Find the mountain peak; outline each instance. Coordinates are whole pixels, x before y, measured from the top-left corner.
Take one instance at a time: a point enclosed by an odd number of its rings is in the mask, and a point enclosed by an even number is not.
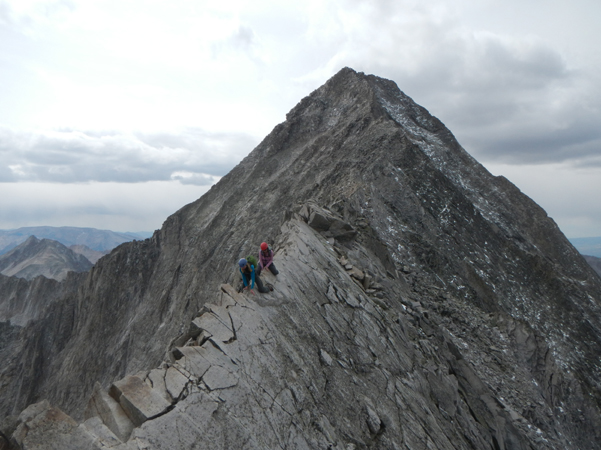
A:
[[[0,256],[0,273],[7,276],[15,276],[21,278],[31,279],[40,275],[58,280],[63,280],[69,271],[84,272],[92,268],[92,263],[85,257],[74,252],[59,242],[48,239],[39,239],[32,235],[22,243],[5,254]]]
[[[67,289],[27,331],[27,337],[0,351],[4,384],[0,412],[14,415],[34,401],[20,416],[15,434],[23,445],[49,436],[46,417],[63,417],[59,432],[98,443],[157,449],[199,447],[264,449],[269,448],[499,448],[594,448],[601,439],[601,281],[543,210],[505,179],[492,176],[459,145],[449,130],[390,81],[345,68],[299,103],[245,159],[198,200],[173,214],[150,240],[123,244],[98,262],[85,279]],[[265,295],[242,290],[237,260],[257,253],[261,242],[272,244],[279,275],[260,274],[274,289]],[[56,407],[85,423],[81,427]],[[31,286],[14,287],[10,289],[31,293]],[[0,290],[10,282],[0,276]]]
[[[36,236],[32,235],[31,234],[24,242],[24,244],[29,245],[34,245],[38,243],[40,241]]]

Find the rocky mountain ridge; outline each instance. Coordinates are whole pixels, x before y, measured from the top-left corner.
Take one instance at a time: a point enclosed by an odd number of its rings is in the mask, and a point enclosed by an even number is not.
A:
[[[0,356],[7,363],[0,370],[2,431],[23,449],[46,443],[86,442],[89,448],[271,448],[326,449],[403,448],[426,449],[491,448],[500,449],[595,448],[600,439],[601,281],[543,210],[502,177],[493,177],[461,148],[447,128],[387,80],[345,69],[300,102],[258,147],[204,196],[172,215],[150,240],[122,245],[100,260],[88,275],[47,289],[66,289],[47,305],[43,316],[22,329],[9,324],[0,326]],[[279,272],[270,295],[237,294],[236,260],[256,250],[263,240],[274,244]]]
[[[94,265],[84,256],[71,250],[59,242],[48,239],[38,239],[31,235],[28,239],[4,255],[0,255],[0,273],[6,276],[13,276],[30,280],[40,275],[60,281],[66,278],[68,272],[86,272]]]
[[[23,227],[12,230],[0,230],[0,255],[4,254],[23,242],[32,235],[36,236],[39,239],[49,239],[57,241],[66,246],[79,245],[85,245],[93,250],[103,252],[108,251],[125,242],[129,242],[133,240],[142,240],[150,236],[150,233],[121,233],[108,230],[100,230],[93,228],[37,226],[35,227]]]

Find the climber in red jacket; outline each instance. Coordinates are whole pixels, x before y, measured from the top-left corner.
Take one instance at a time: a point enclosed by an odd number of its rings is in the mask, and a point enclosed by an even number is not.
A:
[[[278,275],[280,271],[278,271],[273,263],[273,251],[271,250],[266,242],[262,242],[260,247],[259,258],[259,263],[261,271],[267,268],[270,270],[273,275]]]

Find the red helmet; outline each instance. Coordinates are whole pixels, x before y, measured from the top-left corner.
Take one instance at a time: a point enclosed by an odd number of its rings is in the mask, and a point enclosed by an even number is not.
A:
[[[260,248],[264,251],[268,249],[268,244],[266,242],[262,242],[264,243],[261,243]]]

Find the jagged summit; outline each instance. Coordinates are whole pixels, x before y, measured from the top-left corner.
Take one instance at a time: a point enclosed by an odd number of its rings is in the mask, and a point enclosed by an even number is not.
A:
[[[65,420],[61,439],[76,436],[98,443],[113,439],[114,448],[276,448],[405,448],[422,449],[497,448],[593,448],[601,438],[601,366],[601,281],[545,212],[504,178],[492,176],[459,145],[449,130],[389,81],[345,68],[299,103],[249,155],[204,196],[170,216],[150,240],[122,245],[100,260],[87,276],[46,308],[44,318],[28,326],[26,334],[8,325],[0,330],[11,344],[0,349],[0,359],[9,361],[0,372],[4,385],[0,414],[17,416],[26,406],[44,399],[86,424]],[[273,243],[279,274],[270,295],[237,295],[236,260],[258,250],[261,241]],[[7,425],[22,444],[48,438],[46,418],[59,415],[48,403],[37,403]]]
[[[441,182],[449,184],[477,208],[479,213],[498,224],[508,236],[518,233],[511,228],[521,227],[523,232],[535,233],[539,239],[538,219],[547,219],[544,211],[523,195],[503,177],[494,177],[461,148],[450,131],[438,120],[400,91],[394,82],[344,68],[324,85],[302,100],[258,147],[223,179],[213,191],[243,194],[245,204],[231,211],[237,215],[258,208],[268,216],[276,215],[296,202],[314,199],[330,205],[372,187],[372,183],[396,189],[416,177],[425,179],[431,184]],[[193,205],[214,208],[216,198],[211,192]],[[520,212],[530,211],[526,214],[514,214],[513,205],[506,209],[507,196],[520,203]],[[402,167],[408,165],[420,165],[412,168],[414,173],[401,173]],[[555,226],[552,234],[559,239],[563,239]],[[546,251],[553,252],[555,246],[547,246]],[[402,181],[389,183],[395,176]],[[434,219],[438,222],[437,212],[433,211]],[[252,197],[261,192],[260,200]],[[530,213],[538,220],[531,220]]]
[[[121,243],[139,239],[146,233],[123,233],[106,230],[101,230],[93,228],[69,227],[36,226],[34,227],[23,227],[11,230],[0,230],[0,255],[5,253],[25,241],[28,237],[33,235],[40,239],[46,238],[59,242],[66,246],[79,245],[85,245],[93,250],[102,252],[113,249]]]
[[[7,253],[0,256],[0,273],[4,275],[30,279],[40,275],[61,281],[66,278],[68,271],[84,272],[92,268],[92,263],[82,255],[76,253],[59,242],[48,239],[38,239],[32,235],[22,243]]]

